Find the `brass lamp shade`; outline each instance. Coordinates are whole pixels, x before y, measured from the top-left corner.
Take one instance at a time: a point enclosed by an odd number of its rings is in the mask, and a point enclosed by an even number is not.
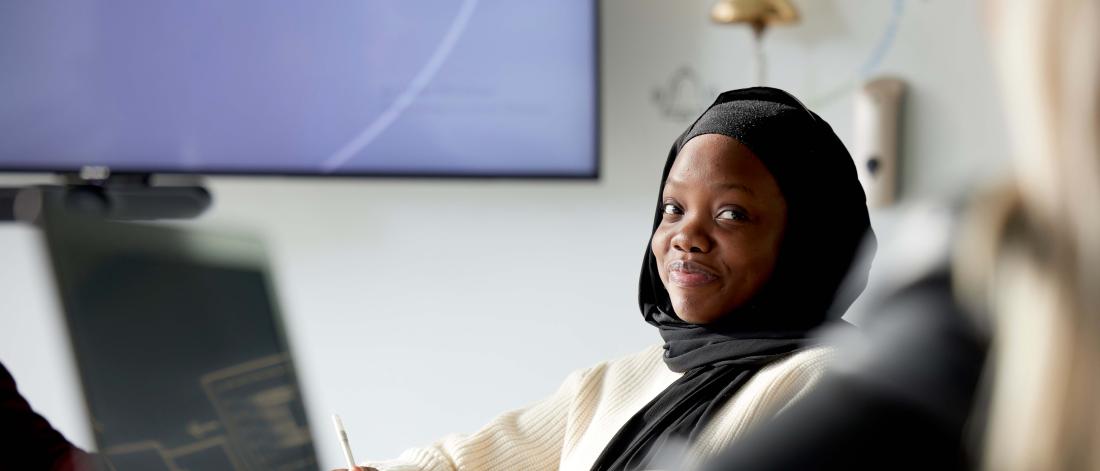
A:
[[[746,23],[752,25],[754,29],[761,30],[768,25],[796,23],[799,19],[799,14],[795,7],[787,0],[719,0],[713,7],[711,11],[711,17],[713,21],[723,24]]]

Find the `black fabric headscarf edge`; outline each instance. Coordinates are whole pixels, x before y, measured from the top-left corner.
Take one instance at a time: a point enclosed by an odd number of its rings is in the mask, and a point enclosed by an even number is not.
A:
[[[672,144],[662,174],[650,237],[646,245],[639,285],[639,306],[646,321],[657,327],[666,343],[666,364],[676,372],[730,358],[742,357],[775,340],[805,338],[808,332],[827,322],[838,320],[866,285],[870,258],[857,258],[861,245],[872,254],[875,242],[866,207],[866,199],[850,154],[828,124],[789,93],[771,87],[756,87],[725,92]],[[661,205],[665,183],[677,155],[688,139],[704,134],[721,134],[738,140],[758,156],[775,178],[788,204],[788,222],[776,267],[767,285],[749,302],[723,317],[723,322],[704,326],[682,322],[675,314],[659,275],[651,246],[653,234],[662,221]],[[846,291],[837,292],[847,277]]]

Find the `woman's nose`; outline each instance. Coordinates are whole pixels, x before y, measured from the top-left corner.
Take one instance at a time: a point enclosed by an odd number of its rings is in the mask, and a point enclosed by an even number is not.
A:
[[[671,242],[674,248],[679,251],[691,253],[705,253],[710,251],[712,245],[711,240],[705,229],[704,225],[710,221],[704,218],[694,217],[692,218],[685,218],[676,230]]]

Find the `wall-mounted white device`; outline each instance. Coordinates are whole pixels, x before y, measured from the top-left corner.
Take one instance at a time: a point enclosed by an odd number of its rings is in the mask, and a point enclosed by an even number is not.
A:
[[[881,77],[869,81],[862,86],[856,95],[854,124],[855,136],[853,157],[855,161],[859,178],[866,194],[869,207],[876,208],[892,205],[897,195],[897,185],[899,165],[899,125],[906,85],[901,79],[889,77]]]

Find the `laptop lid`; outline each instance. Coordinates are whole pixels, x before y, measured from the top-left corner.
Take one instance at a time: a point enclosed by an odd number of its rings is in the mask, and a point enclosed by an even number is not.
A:
[[[282,327],[262,246],[248,235],[214,232],[176,226],[114,222],[50,212],[40,219],[57,283],[98,450],[115,470],[176,470],[317,469],[317,462],[290,351]]]

